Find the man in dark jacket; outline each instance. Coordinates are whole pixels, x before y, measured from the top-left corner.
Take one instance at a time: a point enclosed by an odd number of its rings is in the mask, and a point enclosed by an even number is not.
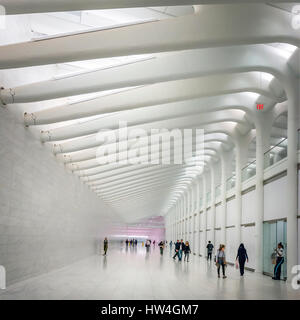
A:
[[[181,261],[183,252],[185,249],[185,245],[183,240],[182,238],[180,244],[178,254],[179,261]]]
[[[175,255],[173,257],[174,261],[177,255],[178,257],[179,255],[180,243],[178,239],[177,242],[175,244]]]

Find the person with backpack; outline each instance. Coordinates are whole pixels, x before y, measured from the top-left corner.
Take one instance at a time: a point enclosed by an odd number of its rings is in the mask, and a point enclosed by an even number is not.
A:
[[[236,258],[236,262],[238,262],[240,271],[240,275],[243,276],[244,274],[244,269],[246,260],[248,263],[248,257],[247,252],[245,248],[243,243],[241,243],[239,247],[238,252]]]
[[[207,260],[210,260],[211,262],[213,250],[214,247],[212,243],[210,242],[212,241],[208,241],[207,248],[206,246],[207,250]]]

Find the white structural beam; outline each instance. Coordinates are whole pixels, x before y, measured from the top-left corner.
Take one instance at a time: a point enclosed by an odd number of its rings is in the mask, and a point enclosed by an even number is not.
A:
[[[298,30],[291,28],[292,14],[264,4],[239,4],[229,5],[216,5],[204,6],[202,10],[196,14],[131,26],[99,31],[81,33],[67,36],[60,36],[49,39],[21,43],[2,46],[0,54],[0,68],[4,69],[57,63],[101,58],[160,52],[166,52],[191,49],[236,45],[281,42],[299,46],[300,36]],[[234,20],[233,16],[240,18]]]
[[[7,14],[21,14],[28,13],[51,12],[69,11],[88,10],[93,10],[123,8],[153,7],[168,6],[184,6],[189,5],[212,4],[241,3],[248,3],[250,0],[141,0],[69,0],[40,0],[37,2],[34,0],[1,0],[0,4],[4,6]],[[270,0],[269,3],[288,3],[288,0]],[[252,3],[263,3],[265,0],[251,0]]]
[[[230,109],[223,111],[208,112],[205,116],[198,111],[200,110],[179,110],[173,113],[155,114],[153,108],[150,110],[138,110],[131,114],[129,112],[123,113],[121,118],[118,114],[114,116],[89,121],[75,125],[71,125],[50,130],[45,132],[41,132],[41,137],[42,141],[58,141],[93,134],[100,133],[98,137],[100,142],[103,136],[103,143],[106,138],[115,138],[111,134],[113,130],[117,130],[120,125],[119,120],[125,121],[128,127],[128,131],[134,126],[139,126],[142,130],[143,128],[142,124],[153,123],[151,132],[154,133],[153,129],[166,128],[179,128],[179,124],[181,123],[181,127],[188,128],[193,126],[201,128],[201,126],[206,124],[230,121],[243,124],[246,124],[245,116],[245,112],[241,110],[234,110]],[[166,119],[169,124],[168,126],[160,127],[162,126],[156,127],[154,122],[162,122]],[[101,130],[112,130],[109,132],[101,132]]]
[[[280,97],[276,97],[269,88],[270,80],[264,78],[262,74],[258,72],[252,72],[248,73],[242,73],[226,75],[215,75],[204,77],[173,81],[155,84],[141,87],[81,102],[70,104],[61,105],[32,113],[26,113],[24,121],[26,125],[33,125],[46,124],[92,116],[102,114],[130,110],[162,104],[166,104],[166,108],[173,102],[188,100],[192,100],[201,97],[214,96],[232,93],[243,92],[253,92],[267,97],[275,102],[280,102],[286,98]],[[205,108],[209,110],[204,99]],[[200,105],[202,100],[198,100]],[[194,103],[192,101],[186,103]],[[182,108],[186,108],[183,104]]]
[[[204,76],[213,74],[236,73],[251,71],[257,71],[268,72],[275,76],[282,74],[287,70],[287,58],[280,55],[278,50],[274,47],[258,44],[260,45],[225,47],[220,50],[217,48],[210,48],[180,51],[134,63],[126,64],[121,66],[86,72],[74,75],[69,75],[48,80],[0,90],[1,100],[4,104],[23,102],[31,102],[106,90],[150,84],[160,82]],[[246,58],[251,55],[251,59]]]
[[[102,145],[102,141],[98,139],[96,134],[88,136],[82,137],[76,139],[54,144],[55,153],[68,153],[90,148],[96,147]],[[213,138],[217,138],[219,141],[229,143],[227,144],[232,144],[232,140],[230,137],[235,127],[235,122],[228,122],[226,123],[219,123],[217,127],[212,124],[202,126],[201,128],[205,130],[205,135],[207,135],[207,139]],[[184,134],[184,129],[189,128],[195,130],[200,127],[190,125],[184,126],[187,124],[177,121],[173,120],[165,121],[162,121],[143,125],[143,129],[147,131],[148,134],[151,133],[151,129],[156,128],[160,129],[164,128],[168,129],[177,128]],[[127,136],[125,140],[125,138],[119,135],[117,131],[116,132],[117,139],[116,142],[118,143],[127,140]],[[130,129],[138,129],[140,126],[135,126]],[[282,129],[282,133],[287,131]]]

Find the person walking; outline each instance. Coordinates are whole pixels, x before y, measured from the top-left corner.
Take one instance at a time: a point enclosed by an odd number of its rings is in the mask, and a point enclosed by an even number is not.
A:
[[[210,260],[211,262],[213,250],[214,247],[212,243],[210,242],[212,241],[208,241],[207,248],[206,246],[207,250],[207,260]]]
[[[276,254],[276,264],[274,268],[274,277],[271,278],[274,280],[280,280],[281,278],[281,269],[282,265],[284,262],[284,247],[282,243],[280,242],[275,250],[274,250]]]
[[[175,255],[173,257],[174,261],[176,257],[179,256],[180,243],[178,239],[177,242],[175,244]]]
[[[160,241],[158,245],[160,248],[160,254],[163,255],[164,243],[163,241]]]
[[[126,242],[126,247],[128,247],[129,241],[127,238],[125,242]]]
[[[172,247],[173,243],[172,240],[169,242],[170,252],[172,252]]]
[[[223,278],[225,279],[226,277],[225,272],[226,262],[225,247],[226,246],[221,244],[217,252],[216,257],[216,263],[218,275],[218,278],[220,278],[220,268],[222,267]]]
[[[184,260],[184,261],[188,260],[186,261],[189,262],[189,256],[191,251],[190,246],[188,241],[186,241],[184,249],[184,255],[185,253]]]
[[[183,239],[181,239],[181,240],[178,253],[178,258],[180,262],[182,259],[182,255],[185,249],[185,245]]]
[[[150,241],[148,240],[147,239],[146,243],[145,247],[146,245],[146,251],[149,252],[150,246]]]
[[[242,277],[244,274],[244,269],[246,260],[247,262],[249,261],[246,249],[245,248],[243,243],[241,243],[238,250],[236,258],[236,263],[238,263],[239,264],[240,274]]]
[[[108,242],[107,237],[105,237],[104,242],[104,252],[103,256],[106,256],[108,248]]]

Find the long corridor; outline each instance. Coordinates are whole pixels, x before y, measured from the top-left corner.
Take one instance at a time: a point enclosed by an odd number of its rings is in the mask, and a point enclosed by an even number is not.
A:
[[[270,277],[248,271],[242,279],[238,271],[230,265],[227,269],[227,279],[218,279],[214,262],[209,263],[202,258],[193,256],[189,262],[173,260],[169,248],[165,249],[163,257],[159,253],[159,248],[154,248],[147,254],[145,249],[139,245],[138,248],[123,247],[110,250],[107,257],[96,255],[61,269],[27,280],[18,283],[7,288],[0,296],[0,300],[9,299],[99,299],[107,300],[112,299],[132,300],[148,299],[152,300],[169,299],[179,300],[186,299],[294,299],[300,299],[300,290],[293,290],[290,284],[283,281],[273,281]]]

